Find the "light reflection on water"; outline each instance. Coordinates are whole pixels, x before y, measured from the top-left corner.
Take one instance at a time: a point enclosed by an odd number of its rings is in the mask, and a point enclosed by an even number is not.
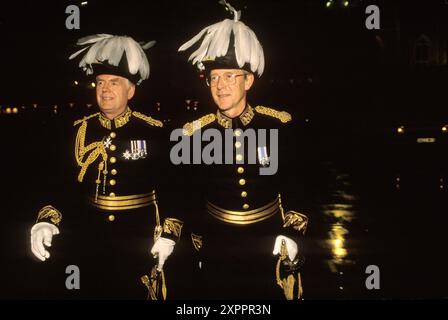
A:
[[[333,262],[336,264],[342,264],[344,259],[347,255],[347,250],[345,246],[345,237],[348,233],[348,230],[339,224],[334,224],[329,234],[330,239],[326,241],[330,243],[333,256]]]
[[[327,233],[328,237],[324,242],[325,249],[329,251],[331,257],[327,262],[331,272],[335,273],[340,272],[340,268],[344,265],[356,263],[350,257],[349,252],[349,248],[347,244],[348,237],[350,233],[351,223],[356,217],[355,203],[357,199],[355,195],[350,192],[351,186],[350,176],[347,174],[338,174],[335,178],[335,188],[337,191],[333,192],[330,202],[322,205],[322,211],[324,215],[330,218],[329,230]]]

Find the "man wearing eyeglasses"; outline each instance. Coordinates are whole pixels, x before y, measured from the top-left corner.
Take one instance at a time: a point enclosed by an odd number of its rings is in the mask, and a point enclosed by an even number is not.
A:
[[[254,81],[254,75],[250,72],[240,69],[213,69],[207,77],[207,84],[209,85],[213,99],[223,116],[233,119],[242,114],[247,104],[246,101],[246,93],[251,87]]]
[[[305,232],[308,220],[306,215],[288,209],[298,202],[299,190],[303,182],[294,172],[285,167],[291,161],[297,169],[302,159],[287,142],[297,143],[302,138],[289,133],[293,119],[290,114],[270,107],[251,105],[247,100],[247,93],[252,87],[256,74],[260,77],[264,68],[263,50],[254,33],[239,20],[240,13],[224,2],[234,13],[234,20],[225,20],[202,30],[200,34],[180,47],[180,51],[186,50],[204,35],[201,45],[189,58],[205,73],[207,86],[217,107],[216,111],[184,125],[184,135],[190,137],[191,144],[195,143],[196,137],[202,136],[202,141],[207,141],[219,131],[220,135],[214,142],[223,141],[223,145],[214,148],[214,156],[221,153],[225,156],[211,164],[189,165],[191,176],[185,182],[189,187],[189,213],[185,227],[192,230],[191,239],[198,256],[199,278],[195,279],[195,287],[200,288],[199,297],[207,299],[297,299],[302,297],[300,268],[304,260],[299,248],[300,236]],[[257,138],[256,146],[250,143],[249,132],[253,132]],[[276,161],[279,166],[265,175],[262,169],[269,169]],[[201,150],[202,157],[210,147],[203,142]],[[264,142],[260,137],[266,131],[268,137]],[[251,156],[255,154],[256,160],[251,162]]]

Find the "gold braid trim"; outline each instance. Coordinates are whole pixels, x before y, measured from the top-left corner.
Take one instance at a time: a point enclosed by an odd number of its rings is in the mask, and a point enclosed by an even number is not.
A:
[[[187,136],[192,136],[194,132],[209,124],[213,122],[216,118],[215,114],[209,114],[202,117],[195,121],[186,123],[183,127],[183,134]]]
[[[132,113],[132,112],[129,107],[127,107],[125,112],[122,114],[113,119],[115,126],[115,128],[119,128],[127,124],[130,120]]]
[[[219,109],[216,113],[216,117],[218,124],[227,129],[231,128],[232,126],[232,120],[233,119],[229,118],[220,112],[220,110]]]
[[[99,115],[100,114],[99,112],[94,114],[93,114],[89,116],[87,116],[74,122],[73,126],[75,126],[84,121],[86,121],[94,117]]]
[[[285,214],[283,227],[288,228],[286,227],[291,227],[296,230],[300,232],[304,235],[306,231],[308,224],[308,217],[305,215],[301,213],[293,211],[289,211]]]
[[[153,126],[162,127],[163,127],[163,123],[162,122],[151,117],[135,111],[133,111],[132,114],[133,115],[138,118],[143,120],[149,124]]]
[[[102,141],[92,143],[85,147],[85,139],[87,127],[87,121],[83,121],[81,125],[78,130],[76,138],[75,147],[75,156],[77,163],[81,168],[78,177],[78,181],[82,182],[85,174],[89,166],[101,155],[103,160],[99,165],[99,171],[105,170],[102,172],[107,175],[107,160],[108,156]],[[87,160],[83,161],[85,154],[90,151],[93,151],[88,155]],[[96,184],[99,184],[98,180]]]
[[[279,119],[282,123],[286,123],[292,120],[292,118],[290,114],[288,112],[284,111],[278,111],[274,109],[268,107],[260,106],[256,106],[255,109],[258,113],[266,115]]]
[[[245,111],[239,117],[243,125],[246,126],[250,123],[254,116],[254,112],[252,107],[249,105],[248,105]]]
[[[283,205],[282,207],[281,195],[279,194],[278,196],[280,212],[281,212],[283,223],[283,227],[286,228],[291,227],[296,230],[300,232],[304,235],[306,231],[308,224],[308,217],[304,214],[294,211],[291,210],[286,212],[286,215],[284,212]]]
[[[174,218],[166,218],[163,225],[163,232],[167,234],[172,234],[178,239],[180,238],[182,229],[183,223],[182,221]]]
[[[111,130],[112,128],[112,122],[114,123],[115,127],[115,128],[119,128],[127,124],[130,120],[132,113],[132,112],[129,107],[126,107],[125,111],[123,113],[116,117],[112,120],[108,119],[103,113],[100,113],[98,119],[101,125],[102,126],[107,129]]]
[[[285,278],[281,278],[280,271],[281,265],[284,260],[288,258],[288,253],[285,240],[282,240],[281,248],[280,252],[280,256],[278,259],[276,266],[276,279],[278,286],[282,289],[287,300],[294,300],[294,290],[296,282],[297,284],[297,299],[301,299],[303,295],[303,289],[302,284],[301,277],[300,273],[297,273],[297,282],[294,274],[288,274]]]
[[[196,251],[199,251],[202,247],[203,243],[202,236],[197,235],[193,233],[191,233],[191,239],[194,247]]]
[[[160,217],[158,205],[157,199],[154,203],[155,208],[156,212],[156,223],[153,236],[154,242],[161,236],[163,229],[163,228],[160,223]]]
[[[154,266],[151,271],[150,276],[144,275],[140,278],[142,283],[145,285],[148,291],[147,300],[166,300],[167,290],[164,272],[163,271],[157,271],[156,266]]]
[[[49,218],[51,222],[57,226],[59,226],[60,223],[62,219],[62,214],[56,209],[52,206],[48,205],[39,210],[37,218],[36,223],[44,219]]]

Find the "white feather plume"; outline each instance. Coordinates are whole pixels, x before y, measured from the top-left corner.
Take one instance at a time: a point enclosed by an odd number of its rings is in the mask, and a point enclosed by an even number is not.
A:
[[[134,75],[139,73],[141,81],[149,77],[150,69],[148,60],[144,51],[143,50],[150,48],[155,44],[155,41],[150,41],[142,46],[131,38],[126,36],[116,36],[108,34],[96,34],[79,39],[76,45],[88,45],[88,46],[72,54],[68,59],[73,59],[81,53],[87,50],[87,52],[80,61],[79,65],[88,75],[93,73],[93,64],[100,64],[107,60],[108,63],[113,66],[118,66],[125,52],[127,60],[129,72]]]
[[[157,41],[153,40],[146,43],[147,44],[141,43],[141,45],[143,50],[146,50],[152,47],[157,43],[155,42]]]
[[[77,41],[77,45],[84,45],[92,43],[94,43],[100,40],[109,38],[113,37],[113,35],[107,34],[94,34],[96,35],[92,35],[81,38]]]
[[[233,33],[234,37],[235,53],[238,65],[241,69],[246,63],[250,63],[251,71],[261,76],[264,70],[264,56],[262,47],[253,31],[241,21],[226,19],[203,29],[199,33],[180,47],[177,51],[184,51],[192,46],[202,38],[203,39],[198,49],[191,54],[188,61],[192,61],[192,65],[197,65],[201,70],[202,61],[206,58],[215,59],[226,55],[229,49],[231,34]]]

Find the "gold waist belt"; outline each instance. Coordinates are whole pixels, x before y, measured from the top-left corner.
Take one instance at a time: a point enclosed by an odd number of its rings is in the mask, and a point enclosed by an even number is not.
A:
[[[209,214],[216,218],[220,220],[231,224],[235,224],[244,225],[256,223],[267,219],[271,217],[277,213],[280,209],[278,197],[275,200],[262,207],[248,211],[233,211],[224,209],[217,206],[207,201],[206,207]]]
[[[148,206],[155,203],[156,199],[156,193],[154,189],[152,192],[143,194],[122,196],[105,196],[99,195],[96,201],[92,197],[91,202],[93,206],[103,210],[114,210],[112,211],[121,210],[126,210],[139,208]]]

